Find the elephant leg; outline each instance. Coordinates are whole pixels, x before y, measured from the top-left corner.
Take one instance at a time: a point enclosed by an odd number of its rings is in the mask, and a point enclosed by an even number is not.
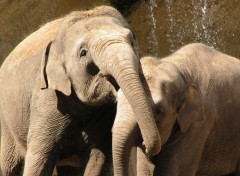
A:
[[[58,158],[59,158],[59,152],[58,147],[60,144],[62,137],[62,135],[65,129],[65,122],[60,122],[62,121],[60,120],[64,118],[53,117],[49,117],[48,120],[44,121],[45,116],[44,118],[42,115],[41,120],[43,121],[36,121],[29,126],[28,138],[27,151],[25,159],[25,163],[23,176],[31,176],[50,175],[52,174]]]
[[[71,163],[69,159],[64,162],[58,162],[57,170],[58,176],[65,176],[70,175],[75,176],[79,175],[90,176],[96,176],[103,175],[102,173],[104,169],[105,161],[106,163],[105,155],[101,150],[97,148],[93,148],[90,152],[88,150],[84,150],[84,154],[83,152],[80,159],[81,162],[78,161],[74,163],[74,161],[72,162]],[[79,164],[79,167],[76,166],[78,166]]]
[[[86,167],[84,172],[84,176],[94,176],[101,175],[101,174],[103,171],[106,160],[105,155],[101,150],[97,148],[93,148],[93,150],[92,148],[89,156],[89,160],[87,162]]]
[[[142,150],[140,147],[137,147],[137,175],[140,176],[152,176],[153,174],[153,173],[155,166],[147,156]]]
[[[27,139],[27,152],[25,157],[25,161],[24,170],[23,176],[39,176],[52,175],[55,166],[58,159],[59,160],[61,143],[65,140],[64,136],[66,136],[70,130],[72,122],[71,117],[67,114],[62,114],[59,109],[60,109],[56,95],[52,90],[45,90],[47,91],[36,92],[32,101],[30,121]],[[59,107],[58,109],[55,107]]]
[[[28,137],[27,152],[25,158],[25,163],[23,176],[40,176],[50,175],[52,174],[58,158],[59,154],[57,148],[59,144],[59,139],[53,134],[57,132],[53,129],[54,128],[48,126],[46,121],[44,124],[47,124],[44,126],[37,123],[39,122],[35,122],[33,127],[30,126],[29,131]],[[35,126],[38,126],[42,129],[40,129]]]
[[[23,166],[23,159],[16,150],[16,146],[14,142],[14,140],[9,131],[5,128],[3,124],[2,123],[1,135],[2,133],[1,142],[1,164],[2,174],[5,176],[13,176],[21,175],[21,171]]]
[[[23,176],[39,176],[52,175],[55,166],[59,157],[59,152],[58,147],[60,143],[64,129],[64,127],[52,125],[48,126],[49,122],[45,122],[44,124],[45,126],[38,124],[38,122],[34,122],[34,127],[30,127],[28,136],[27,153],[25,157],[25,163]]]
[[[58,154],[57,156],[54,151],[53,148],[48,146],[49,147],[44,148],[40,147],[41,148],[35,148],[40,144],[35,141],[32,142],[37,144],[37,145],[33,147],[34,144],[30,144],[28,147],[27,153],[25,159],[25,163],[23,176],[30,176],[34,175],[39,176],[48,175],[52,175],[57,159]]]

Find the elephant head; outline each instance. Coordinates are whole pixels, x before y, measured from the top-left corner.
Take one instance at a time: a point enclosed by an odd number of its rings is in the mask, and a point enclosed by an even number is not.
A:
[[[143,81],[145,89],[152,107],[158,129],[161,136],[162,144],[163,145],[167,142],[170,137],[174,135],[177,130],[175,129],[180,129],[179,132],[183,134],[187,132],[189,128],[193,125],[195,121],[201,121],[203,116],[203,108],[200,90],[195,86],[186,82],[182,74],[173,64],[166,61],[160,61],[151,57],[148,57],[141,59],[141,63],[144,77]],[[114,173],[117,175],[128,175],[128,167],[130,152],[133,145],[139,146],[139,137],[140,139],[139,131],[137,127],[137,122],[131,107],[128,102],[128,100],[124,97],[124,93],[119,90],[118,95],[118,100],[117,113],[113,128],[113,153]]]
[[[136,47],[136,41],[132,32],[118,11],[111,7],[101,6],[89,11],[81,12],[74,12],[65,18],[61,25],[56,39],[49,44],[42,61],[42,88],[51,88],[59,91],[68,96],[75,94],[82,103],[93,106],[98,106],[116,98],[116,87],[120,87],[123,91],[130,103],[136,116],[139,117],[138,121],[144,140],[146,147],[146,151],[153,155],[160,151],[160,137],[152,113],[151,109],[139,77],[139,58]]]

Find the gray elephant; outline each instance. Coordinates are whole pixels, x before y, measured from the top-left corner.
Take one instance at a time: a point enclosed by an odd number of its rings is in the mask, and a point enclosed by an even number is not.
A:
[[[132,105],[137,116],[144,114],[139,120],[139,124],[144,130],[148,126],[151,130],[141,131],[144,139],[146,150],[149,154],[157,154],[160,150],[160,137],[145,93],[139,77],[139,62],[135,38],[121,14],[112,7],[102,6],[89,11],[73,12],[65,17],[52,22],[44,26],[20,43],[6,59],[0,68],[0,106],[2,131],[1,160],[1,167],[4,175],[18,175],[24,163],[23,176],[40,175],[50,175],[56,163],[64,152],[68,150],[68,146],[71,142],[71,136],[79,135],[85,128],[90,127],[92,122],[101,118],[103,114],[108,114],[115,101],[116,89],[120,87],[124,91]],[[135,89],[134,94],[128,89]],[[105,125],[103,128],[112,128]]]
[[[153,158],[152,163],[141,150],[140,140],[141,140],[135,116],[123,93],[120,90],[118,96],[117,115],[114,123],[113,132],[113,153],[114,173],[119,176],[124,175],[128,175],[128,169],[129,153],[133,145],[137,146],[137,156],[141,156],[137,160],[137,175],[180,176],[209,175],[229,175],[231,174],[240,175],[240,137],[239,133],[240,125],[240,61],[237,59],[224,54],[202,44],[190,44],[183,47],[171,55],[160,60],[150,57],[143,58],[141,62],[144,78],[142,78],[143,83],[148,96],[151,103],[162,142],[162,148],[160,153]]]

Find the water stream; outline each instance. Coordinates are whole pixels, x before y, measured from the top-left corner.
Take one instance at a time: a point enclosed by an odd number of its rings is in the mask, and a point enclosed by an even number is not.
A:
[[[151,28],[150,35],[148,36],[148,40],[151,47],[151,53],[157,54],[159,45],[156,34],[157,26],[157,21],[154,15],[154,9],[158,7],[156,1],[157,0],[149,0],[148,4],[147,5],[149,17],[149,22],[152,27]]]
[[[201,6],[200,6],[202,14],[202,26],[204,37],[204,41],[207,42],[205,43],[209,45],[210,43],[210,37],[208,33],[207,26],[208,21],[206,20],[207,14],[206,16],[208,5],[207,7],[207,2],[208,1],[204,0],[199,1],[201,2]]]
[[[167,38],[167,42],[170,44],[170,48],[169,48],[172,53],[174,50],[174,46],[175,48],[174,43],[172,37],[174,26],[174,19],[172,14],[172,10],[171,7],[173,2],[171,1],[173,0],[166,0],[167,12],[169,14],[167,14],[169,22],[169,25],[168,30],[166,34]]]
[[[171,0],[164,0],[163,3],[159,3],[158,0],[147,0],[146,5],[148,14],[147,18],[149,23],[151,27],[150,32],[148,36],[148,41],[150,46],[149,53],[153,54],[157,54],[160,48],[159,43],[167,43],[170,52],[174,51],[180,47],[185,45],[189,43],[199,42],[215,48],[215,49],[219,49],[219,47],[223,46],[222,38],[219,37],[219,36],[223,29],[219,28],[219,22],[214,18],[217,14],[219,10],[215,8],[217,0],[210,1],[206,0],[192,0],[188,2],[181,0],[177,1]],[[161,33],[158,32],[162,29],[167,29],[164,32],[164,37],[166,37],[166,41],[161,41],[159,40]],[[165,9],[165,14],[161,16],[157,16],[158,12],[159,13],[158,9],[162,8],[162,4]],[[163,24],[167,24],[167,28],[162,28],[161,25],[165,25]],[[161,23],[160,20],[164,20]],[[164,16],[164,18],[161,17]]]

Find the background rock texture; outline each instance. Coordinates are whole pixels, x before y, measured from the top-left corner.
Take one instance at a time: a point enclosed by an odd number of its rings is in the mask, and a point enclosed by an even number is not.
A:
[[[105,4],[114,6],[118,8],[126,18],[135,33],[139,43],[141,55],[150,55],[165,56],[173,51],[186,44],[193,42],[201,42],[213,47],[221,51],[236,57],[240,58],[240,0],[90,0],[14,0],[0,0],[0,64],[15,47],[20,42],[31,33],[47,22],[65,15],[74,10],[84,10],[92,8],[96,6]]]

